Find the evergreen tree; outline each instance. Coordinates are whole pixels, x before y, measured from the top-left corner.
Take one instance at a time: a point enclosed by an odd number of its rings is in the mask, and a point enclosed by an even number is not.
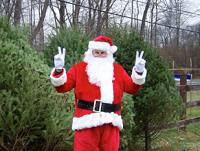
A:
[[[75,64],[83,60],[84,53],[87,49],[89,39],[89,35],[84,34],[81,29],[75,29],[70,27],[68,28],[64,28],[64,27],[60,29],[55,31],[55,34],[53,34],[49,35],[48,39],[49,43],[47,44],[46,48],[43,52],[46,59],[47,64],[51,67],[54,67],[53,56],[57,54],[58,52],[58,46],[60,46],[62,48],[66,48],[65,64],[64,68],[65,67],[67,71]]]
[[[39,58],[34,49],[30,47],[27,29],[12,26],[6,17],[0,16],[0,135],[0,150],[56,150],[54,149],[61,150],[64,148],[72,148],[73,144],[73,134],[70,123],[73,115],[73,108],[70,102],[66,105],[66,100],[71,100],[71,94],[67,95],[57,94],[49,79],[51,68],[44,64],[44,62]]]
[[[159,128],[166,124],[174,121],[179,116],[181,112],[182,102],[173,77],[173,73],[169,69],[168,64],[162,60],[155,48],[151,48],[139,35],[134,29],[123,28],[121,27],[119,28],[115,26],[113,29],[107,32],[108,36],[112,38],[114,42],[114,44],[118,46],[118,50],[115,54],[115,58],[117,62],[123,66],[130,76],[135,63],[135,59],[136,51],[142,52],[142,50],[145,52],[143,57],[146,61],[147,74],[146,81],[137,95],[133,96],[134,103],[134,107],[133,109],[135,114],[134,119],[135,124],[136,124],[132,130],[132,137],[144,136],[146,143],[146,150],[150,150],[151,140],[158,132]],[[133,142],[128,142],[127,147],[131,146]],[[143,132],[144,135],[139,135]]]

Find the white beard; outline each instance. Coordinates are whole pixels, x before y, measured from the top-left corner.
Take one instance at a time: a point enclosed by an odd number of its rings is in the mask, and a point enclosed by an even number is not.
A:
[[[91,52],[86,52],[85,54],[84,61],[88,63],[87,68],[86,66],[86,71],[89,78],[90,79],[88,79],[91,84],[94,84],[100,87],[101,91],[101,98],[102,102],[107,103],[112,103],[113,101],[113,85],[112,81],[114,80],[114,72],[113,61],[114,63],[113,55],[108,53],[106,58],[102,58],[94,57]]]

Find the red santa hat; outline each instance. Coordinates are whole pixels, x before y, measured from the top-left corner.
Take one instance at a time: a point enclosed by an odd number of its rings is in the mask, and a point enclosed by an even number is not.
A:
[[[107,37],[101,36],[96,37],[92,42],[91,40],[89,43],[88,48],[93,50],[95,49],[104,51],[108,51],[112,53],[115,53],[117,50],[117,46],[113,45],[113,43],[111,39]]]

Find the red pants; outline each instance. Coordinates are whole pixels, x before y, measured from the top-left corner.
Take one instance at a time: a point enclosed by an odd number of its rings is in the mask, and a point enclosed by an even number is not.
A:
[[[74,145],[74,151],[118,151],[119,147],[119,129],[111,124],[104,124],[104,125],[96,127],[84,129],[82,130],[78,130],[75,132]]]

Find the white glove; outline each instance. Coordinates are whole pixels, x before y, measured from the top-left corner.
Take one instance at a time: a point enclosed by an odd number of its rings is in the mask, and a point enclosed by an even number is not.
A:
[[[144,53],[144,51],[141,52],[140,56],[139,57],[139,53],[137,50],[136,55],[136,59],[135,64],[136,72],[141,73],[143,73],[145,66],[146,61],[142,58]]]
[[[58,47],[58,55],[57,53],[54,57],[54,63],[55,69],[62,69],[64,67],[65,59],[65,53],[66,49],[64,47],[63,49],[63,53],[61,53],[61,47]]]

